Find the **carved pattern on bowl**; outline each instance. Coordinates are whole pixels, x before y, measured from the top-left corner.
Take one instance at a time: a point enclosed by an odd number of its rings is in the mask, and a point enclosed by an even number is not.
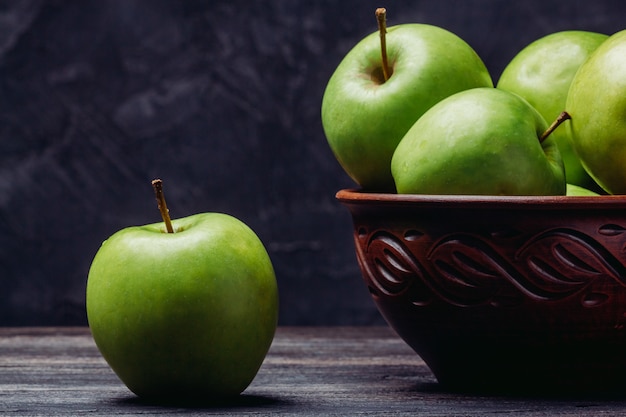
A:
[[[607,224],[598,228],[596,237],[574,229],[563,227],[545,230],[527,237],[522,242],[512,241],[519,238],[518,233],[493,233],[486,235],[467,233],[454,233],[432,238],[425,232],[412,229],[394,233],[382,230],[368,231],[366,227],[359,227],[355,237],[358,260],[371,292],[376,296],[385,297],[407,296],[415,306],[425,306],[438,299],[454,305],[465,306],[489,304],[495,307],[516,305],[529,298],[534,302],[551,302],[575,296],[584,307],[594,307],[606,303],[614,293],[613,286],[626,287],[626,267],[622,261],[626,239],[626,228],[615,224]],[[607,240],[618,240],[608,245]],[[507,250],[502,250],[503,243]]]

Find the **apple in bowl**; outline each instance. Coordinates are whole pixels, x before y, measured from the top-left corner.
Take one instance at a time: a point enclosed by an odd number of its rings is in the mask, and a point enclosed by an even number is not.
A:
[[[494,88],[476,88],[454,94],[433,106],[416,122],[401,140],[393,155],[391,168],[398,194],[540,195],[564,195],[566,191],[565,172],[559,149],[551,134],[559,125],[548,126],[544,118],[526,101],[515,94]]]
[[[340,164],[348,175],[364,189],[389,192],[394,192],[394,183],[390,169],[391,158],[396,147],[407,131],[424,112],[439,101],[457,92],[476,87],[493,87],[493,82],[485,64],[471,46],[458,36],[440,27],[415,23],[396,25],[387,28],[384,23],[385,9],[378,9],[379,31],[366,36],[347,53],[330,78],[325,90],[321,107],[321,115],[324,132],[329,145]]]
[[[596,32],[577,30],[567,30],[548,34],[532,42],[521,50],[508,64],[503,71],[497,83],[497,88],[516,93],[525,99],[548,121],[553,121],[565,110],[568,93],[571,82],[579,68],[596,49],[607,39],[608,35]],[[553,137],[559,148],[564,164],[567,183],[599,192],[599,187],[584,168],[579,157],[573,148],[570,131],[564,127],[554,132]]]

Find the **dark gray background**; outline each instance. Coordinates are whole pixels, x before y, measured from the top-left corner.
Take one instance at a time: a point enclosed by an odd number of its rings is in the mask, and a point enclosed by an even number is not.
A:
[[[503,67],[522,47],[539,37],[558,30],[580,29],[611,33],[626,28],[626,1],[493,0],[450,0],[374,2],[367,0],[224,0],[202,1],[166,0],[1,0],[0,5],[0,325],[86,324],[84,296],[88,267],[102,240],[122,227],[160,221],[149,181],[156,177],[163,178],[172,216],[180,217],[203,211],[223,211],[238,217],[254,229],[266,245],[275,266],[281,297],[280,324],[376,324],[383,323],[362,283],[355,258],[348,212],[334,200],[336,190],[354,185],[337,164],[326,143],[318,113],[325,84],[343,55],[362,37],[375,30],[374,8],[386,5],[389,25],[417,21],[441,26],[463,37],[482,57],[496,81]]]

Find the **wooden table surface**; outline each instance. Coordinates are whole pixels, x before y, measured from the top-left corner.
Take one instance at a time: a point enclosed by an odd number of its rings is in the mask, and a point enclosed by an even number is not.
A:
[[[480,416],[493,415],[520,416],[571,416],[626,415],[626,397],[586,398],[536,398],[465,395],[442,390],[422,360],[407,347],[392,331],[385,327],[280,327],[270,351],[255,380],[239,398],[231,403],[198,407],[167,406],[145,403],[128,391],[102,359],[87,328],[0,328],[0,416],[36,416],[79,415],[100,416],[167,415],[342,415]]]

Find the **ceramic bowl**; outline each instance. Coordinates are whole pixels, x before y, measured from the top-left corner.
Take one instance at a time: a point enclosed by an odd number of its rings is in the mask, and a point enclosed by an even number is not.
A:
[[[365,193],[357,190],[340,190],[336,197],[352,214],[357,259],[366,285],[379,311],[394,330],[426,363],[442,386],[453,390],[519,393],[527,391],[553,393],[607,390],[626,390],[626,196],[570,197],[433,196]]]

